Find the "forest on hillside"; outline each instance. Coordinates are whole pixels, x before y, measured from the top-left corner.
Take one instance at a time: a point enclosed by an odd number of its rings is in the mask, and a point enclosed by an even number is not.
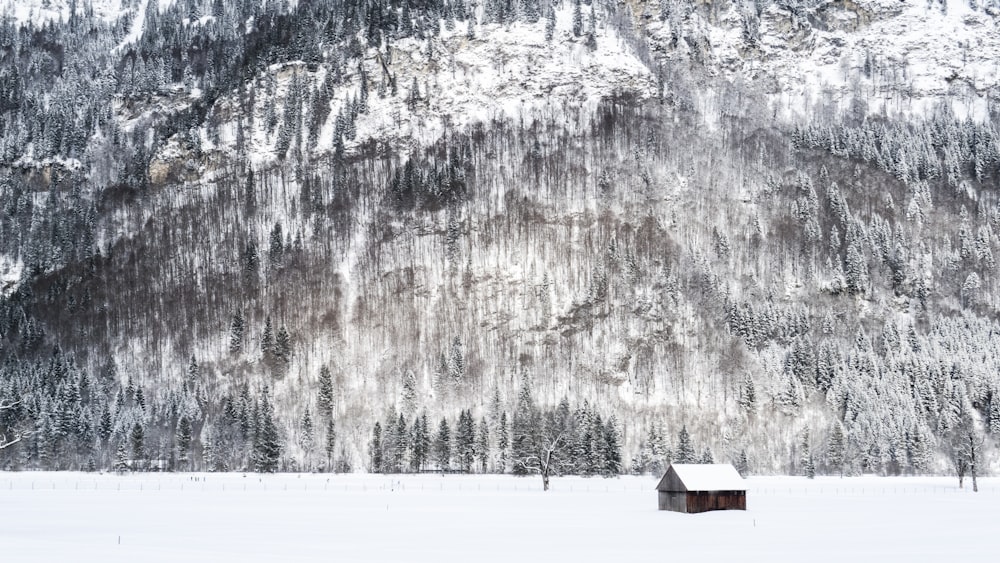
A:
[[[505,2],[281,2],[180,0],[167,7],[135,2],[114,22],[92,17],[83,1],[67,20],[34,25],[0,19],[0,269],[18,274],[0,279],[0,430],[4,469],[340,471],[465,471],[602,475],[659,472],[669,461],[728,460],[745,472],[808,474],[985,472],[1000,432],[1000,339],[995,253],[1000,228],[998,115],[959,117],[946,102],[920,118],[842,112],[834,99],[815,105],[809,119],[788,123],[774,119],[764,88],[716,77],[710,68],[660,49],[644,30],[649,21],[673,27],[684,44],[683,21],[708,8],[697,3]],[[465,48],[520,34],[582,57],[598,57],[610,44],[624,45],[649,69],[644,89],[616,91],[594,103],[533,106],[459,126],[439,116],[460,114],[442,85]],[[427,143],[378,135],[388,107],[397,123],[443,123]],[[758,2],[743,21],[749,30],[769,2]],[[815,2],[783,3],[808,12]],[[400,53],[421,55],[421,69]]]

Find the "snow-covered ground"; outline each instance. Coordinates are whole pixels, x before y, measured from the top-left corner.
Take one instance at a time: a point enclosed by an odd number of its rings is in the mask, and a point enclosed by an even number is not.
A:
[[[658,511],[654,478],[587,479],[555,478],[552,491],[542,493],[539,478],[464,476],[277,475],[231,474],[97,475],[72,473],[0,473],[0,542],[4,561],[430,561],[669,561],[890,561],[987,560],[994,551],[1000,512],[1000,479],[981,479],[979,493],[958,489],[955,478],[750,478],[747,511],[689,515]]]

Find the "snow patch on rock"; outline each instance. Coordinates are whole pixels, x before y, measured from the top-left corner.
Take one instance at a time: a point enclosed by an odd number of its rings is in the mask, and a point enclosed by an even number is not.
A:
[[[587,48],[583,37],[572,36],[572,12],[568,5],[557,12],[557,24],[552,41],[545,41],[545,19],[533,24],[476,25],[471,39],[464,23],[458,23],[430,41],[407,38],[393,43],[388,65],[384,68],[385,52],[369,47],[360,63],[366,77],[369,94],[366,111],[357,117],[355,138],[343,140],[348,152],[372,140],[405,152],[435,142],[448,131],[462,131],[475,124],[499,120],[513,120],[528,126],[537,120],[565,123],[567,127],[583,126],[601,100],[620,92],[643,98],[655,95],[655,77],[631,47],[612,27],[598,27],[596,50]],[[264,115],[269,104],[275,104],[280,123],[293,73],[312,88],[321,85],[326,71],[323,66],[311,71],[303,62],[273,65],[256,85],[253,131],[246,132],[250,159],[255,166],[276,162],[277,133],[266,131]],[[333,151],[337,115],[361,93],[361,73],[355,70],[338,86],[331,102],[331,112],[320,130],[316,146],[303,148],[321,155]],[[223,126],[215,144],[205,134],[204,150],[235,151],[237,125],[233,123]],[[228,97],[216,103],[220,114],[239,115],[236,98]],[[272,76],[277,81],[273,100],[263,95],[262,82]],[[390,81],[385,69],[394,75],[397,93],[379,92],[379,85]],[[303,128],[308,127],[309,107],[303,107]],[[417,85],[417,102],[412,104],[414,79]]]
[[[0,254],[0,298],[6,298],[17,290],[24,272],[24,265],[22,259]]]
[[[754,83],[767,94],[776,115],[791,119],[809,117],[818,104],[835,100],[841,111],[902,116],[925,115],[944,102],[961,118],[986,119],[989,102],[998,98],[997,85],[1000,81],[1000,11],[983,3],[975,10],[964,0],[933,2],[882,0],[835,0],[818,3],[815,7],[793,9],[777,3],[768,5],[760,14],[756,39],[747,39],[744,14],[736,3],[712,16],[696,10],[678,24],[682,29],[672,30],[669,21],[651,23],[647,29],[656,49],[672,58],[685,57],[702,62],[710,74]]]

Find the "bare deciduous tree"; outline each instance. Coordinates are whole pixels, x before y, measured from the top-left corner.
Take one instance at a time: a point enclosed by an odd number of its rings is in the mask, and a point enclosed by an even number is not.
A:
[[[571,470],[572,460],[564,456],[570,447],[571,443],[568,432],[563,431],[553,436],[542,436],[536,452],[522,459],[514,459],[514,465],[518,466],[526,472],[539,474],[542,478],[544,491],[549,491],[551,474],[558,475]]]
[[[23,439],[24,435],[23,433],[15,431],[9,439],[6,433],[0,433],[0,450],[5,449],[19,442]],[[0,401],[0,412],[7,410],[16,406],[20,403],[20,401],[12,402]]]

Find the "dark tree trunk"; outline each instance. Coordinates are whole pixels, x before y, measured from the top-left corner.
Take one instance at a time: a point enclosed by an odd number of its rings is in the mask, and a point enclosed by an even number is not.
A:
[[[549,491],[549,483],[551,462],[552,452],[551,450],[547,451],[541,467],[541,474],[543,481],[543,491]]]
[[[969,468],[972,480],[973,492],[978,492],[977,475],[977,452],[978,448],[975,440],[975,436],[971,433],[969,435]]]

